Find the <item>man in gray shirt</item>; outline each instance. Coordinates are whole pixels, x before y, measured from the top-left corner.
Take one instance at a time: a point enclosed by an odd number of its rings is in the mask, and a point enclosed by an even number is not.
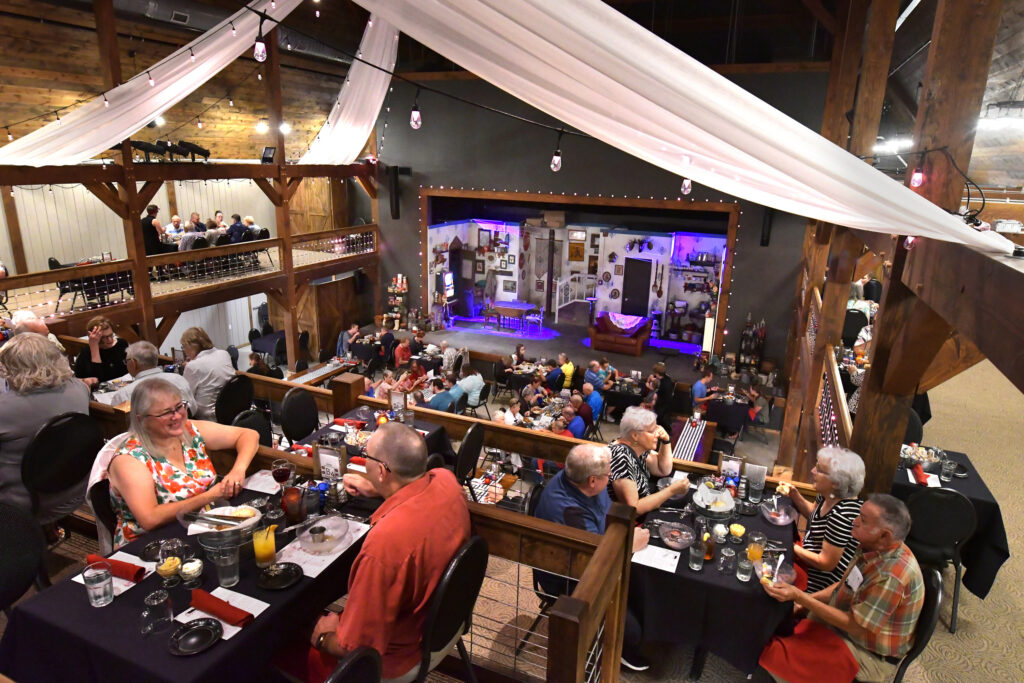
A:
[[[134,379],[132,383],[119,389],[114,393],[110,405],[118,405],[130,399],[135,389],[145,381],[155,378],[164,379],[174,385],[181,393],[183,400],[187,401],[195,413],[196,403],[189,384],[182,376],[175,373],[165,373],[159,365],[158,349],[148,341],[140,341],[129,345],[126,354],[126,367]]]

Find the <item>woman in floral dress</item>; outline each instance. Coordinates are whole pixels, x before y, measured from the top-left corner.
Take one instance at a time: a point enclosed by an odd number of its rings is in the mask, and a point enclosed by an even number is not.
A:
[[[204,421],[192,421],[187,418],[187,406],[175,385],[160,379],[154,379],[140,385],[132,396],[130,433],[111,460],[109,474],[113,507],[118,518],[113,547],[118,547],[134,540],[143,533],[173,521],[179,512],[196,510],[217,499],[230,498],[240,493],[246,470],[257,450],[259,438],[256,431]],[[234,467],[219,481],[206,449],[235,450],[237,454]]]

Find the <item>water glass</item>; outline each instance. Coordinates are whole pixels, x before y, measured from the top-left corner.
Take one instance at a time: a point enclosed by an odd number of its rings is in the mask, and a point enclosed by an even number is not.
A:
[[[941,451],[941,466],[939,478],[941,482],[951,482],[956,470],[958,463],[952,459],[945,453]]]
[[[753,564],[750,560],[742,556],[738,560],[736,566],[736,575],[738,580],[742,582],[749,582],[752,576]]]
[[[703,567],[705,550],[704,545],[698,538],[689,548],[689,566],[691,570],[700,571]]]
[[[167,590],[158,590],[151,593],[144,598],[144,608],[141,615],[141,621],[140,632],[145,635],[162,630],[171,626],[173,622],[173,609]]]
[[[239,550],[238,546],[227,546],[208,550],[208,555],[216,567],[219,585],[226,588],[236,585],[239,581]]]
[[[767,471],[767,467],[762,465],[747,464],[745,468],[745,473],[747,478],[748,490],[748,501],[756,504],[761,502]]]
[[[724,573],[732,573],[736,568],[737,558],[736,551],[731,548],[726,547],[719,550],[718,571]]]
[[[112,603],[114,596],[112,578],[109,562],[95,562],[87,566],[82,573],[90,605],[94,607],[102,607]]]

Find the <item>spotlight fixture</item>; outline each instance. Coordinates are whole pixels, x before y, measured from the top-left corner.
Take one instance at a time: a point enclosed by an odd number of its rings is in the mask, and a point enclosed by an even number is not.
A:
[[[291,126],[286,121],[282,121],[279,126],[279,130],[282,134],[286,135],[291,132]]]
[[[560,142],[564,133],[564,130],[559,130],[558,136],[556,144],[556,148],[551,159],[550,168],[552,172],[560,172],[562,165],[562,157],[560,147]]]
[[[414,100],[414,104],[411,111],[409,122],[411,128],[418,131],[422,125],[422,115],[418,107],[418,98],[420,90],[418,88]]]
[[[263,20],[261,17],[257,38],[254,44],[254,50],[253,54],[254,58],[257,62],[265,62],[267,58],[267,50],[262,30]]]
[[[158,145],[143,141],[133,141],[130,142],[132,148],[143,152],[147,163],[151,162],[150,155],[151,154],[162,156],[167,153],[167,148],[162,145]]]
[[[198,145],[186,141],[180,140],[177,146],[183,149],[191,156],[191,160],[194,161],[197,155],[202,157],[208,160],[210,154],[209,150]]]
[[[176,155],[186,157],[190,155],[189,150],[174,144],[169,140],[160,141],[158,140],[156,144],[160,145],[165,149],[170,161],[174,161],[174,156]]]
[[[921,167],[916,167],[911,175],[910,184],[911,188],[916,188],[921,187],[924,181],[924,175]]]
[[[692,183],[691,179],[685,177],[682,179],[681,190],[681,194],[685,195],[689,195],[692,191]]]
[[[258,134],[264,134],[268,132],[269,126],[268,119],[264,117],[265,118],[260,118],[259,122],[256,124],[255,129]]]

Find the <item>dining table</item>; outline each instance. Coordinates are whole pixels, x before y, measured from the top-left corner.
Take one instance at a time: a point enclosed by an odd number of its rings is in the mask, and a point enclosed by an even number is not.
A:
[[[1010,556],[1009,544],[1000,506],[967,455],[959,452],[946,451],[947,456],[965,467],[966,477],[955,477],[949,482],[938,482],[944,487],[960,492],[970,500],[974,507],[977,518],[976,531],[963,545],[961,555],[964,571],[962,580],[964,587],[980,598],[985,598],[993,585],[999,570]],[[895,474],[891,491],[894,496],[906,501],[926,487],[911,481],[910,469],[899,467]]]
[[[230,639],[222,639],[206,650],[189,656],[176,656],[169,651],[170,637],[179,625],[145,636],[139,631],[144,597],[161,588],[161,579],[155,572],[114,598],[112,604],[96,609],[88,603],[85,586],[68,578],[15,605],[0,644],[0,673],[17,681],[154,681],[172,683],[211,681],[263,680],[273,658],[293,640],[295,647],[303,648],[307,642],[299,634],[308,633],[325,607],[345,593],[351,566],[362,545],[365,529],[360,525],[358,539],[313,578],[302,576],[296,584],[283,590],[267,590],[256,584],[260,570],[244,545],[240,556],[239,583],[228,590],[267,603],[267,607]],[[177,521],[151,531],[119,550],[140,557],[148,543],[173,538],[183,539],[205,563],[200,588],[213,592],[218,586],[217,572],[195,541]],[[168,589],[175,616],[187,610],[192,592],[180,584]],[[261,493],[245,489],[232,503],[246,502]]]
[[[280,330],[263,335],[252,340],[249,347],[255,352],[265,354],[273,354],[278,340],[284,340],[286,331]]]
[[[442,425],[430,421],[416,418],[411,426],[418,430],[426,442],[428,453],[440,453],[444,458],[446,463],[455,464],[455,452],[448,434]],[[357,420],[367,423],[363,430],[370,431],[375,431],[378,425],[375,420],[374,409],[367,406],[360,406],[339,417],[343,420]],[[321,438],[333,433],[345,434],[345,428],[332,421],[298,442],[304,445],[309,445],[319,442]],[[359,456],[359,447],[351,445],[345,445],[349,456]]]
[[[518,321],[520,327],[524,326],[525,316],[536,309],[536,305],[530,302],[520,301],[515,301],[501,301],[493,302],[491,306],[484,311],[485,325],[492,317],[496,318],[499,329],[504,326],[511,328],[513,321]]]
[[[716,423],[727,433],[739,433],[746,424],[750,407],[746,399],[737,394],[732,401],[722,398],[716,398],[707,402],[707,409],[706,420]]]

